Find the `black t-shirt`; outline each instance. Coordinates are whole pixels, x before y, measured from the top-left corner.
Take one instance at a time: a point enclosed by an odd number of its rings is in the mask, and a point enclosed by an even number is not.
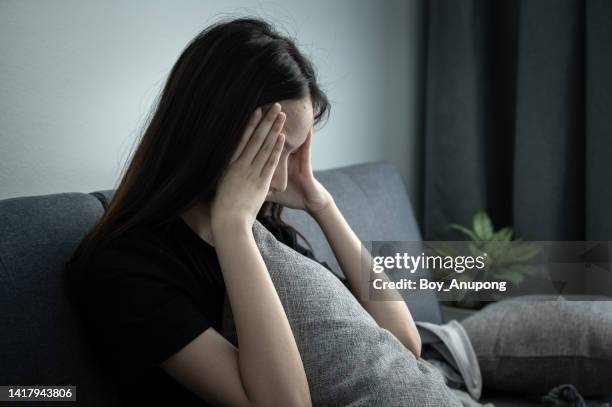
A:
[[[153,231],[143,228],[135,229],[98,250],[87,268],[80,271],[87,275],[78,290],[79,311],[87,336],[100,365],[116,384],[126,405],[169,404],[182,406],[209,405],[162,370],[158,365],[189,343],[210,326],[221,332],[225,286],[215,249],[195,233],[179,216],[175,216],[164,231]],[[282,242],[304,255],[316,260],[312,252],[298,244],[295,231],[284,227],[274,228],[266,217],[261,223]],[[325,261],[320,263],[329,269]]]

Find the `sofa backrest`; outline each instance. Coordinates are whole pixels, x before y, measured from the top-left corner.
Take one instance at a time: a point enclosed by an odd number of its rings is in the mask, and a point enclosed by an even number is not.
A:
[[[0,200],[0,377],[0,383],[7,385],[77,385],[77,401],[85,405],[96,406],[118,405],[118,399],[112,386],[97,369],[89,350],[84,342],[76,314],[65,294],[63,282],[63,266],[85,234],[102,214],[114,191],[106,190],[89,193],[65,193]],[[362,241],[387,240],[420,240],[420,235],[411,204],[402,181],[395,167],[385,162],[375,162],[315,172],[315,176],[331,193],[349,223]],[[286,209],[283,216],[285,220],[296,227],[310,242],[318,259],[327,262],[337,274],[342,275],[341,270],[322,232],[314,220],[302,211]],[[442,322],[440,310],[433,294],[411,292],[405,298],[415,319],[433,322]]]
[[[99,200],[90,194],[78,193],[61,193],[57,194],[8,199],[0,201],[0,380],[3,385],[52,385],[77,386],[76,399],[81,405],[99,406],[118,405],[115,391],[97,369],[85,344],[76,313],[65,294],[63,282],[63,269],[65,263],[87,231],[103,213],[103,208]]]

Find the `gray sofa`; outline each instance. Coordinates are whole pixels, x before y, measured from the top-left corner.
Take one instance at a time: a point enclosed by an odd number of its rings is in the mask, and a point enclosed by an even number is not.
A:
[[[112,385],[98,371],[84,342],[75,312],[65,296],[63,282],[63,265],[85,233],[101,215],[113,191],[108,190],[88,193],[62,193],[0,200],[0,337],[0,385],[77,385],[77,405],[96,406],[119,405]],[[408,195],[396,168],[384,161],[315,172],[316,177],[329,189],[351,226],[363,241],[384,240],[420,240],[420,234]],[[316,223],[302,211],[286,210],[284,219],[296,226],[310,241],[319,260],[327,261],[337,274],[341,272],[331,250]],[[441,311],[434,297],[428,296],[406,298],[415,319],[443,323]],[[498,407],[539,405],[515,395],[488,393],[485,388],[484,401],[491,401]]]

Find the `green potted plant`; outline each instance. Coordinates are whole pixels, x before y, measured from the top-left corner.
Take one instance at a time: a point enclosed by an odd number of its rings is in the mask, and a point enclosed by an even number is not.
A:
[[[447,228],[457,230],[469,239],[468,249],[473,256],[484,256],[486,266],[481,272],[460,274],[434,270],[434,276],[439,281],[447,281],[451,278],[461,281],[504,281],[513,286],[518,287],[529,277],[541,273],[541,269],[537,266],[529,263],[542,249],[540,245],[532,242],[524,242],[520,239],[513,240],[513,227],[507,226],[495,231],[492,220],[484,210],[480,210],[473,215],[471,228],[455,223],[449,224]],[[463,296],[449,304],[453,307],[468,310],[478,310],[488,303],[479,299],[472,293]],[[442,249],[436,248],[437,253],[445,255],[452,255],[447,248]],[[499,299],[501,295],[491,294],[493,301]]]

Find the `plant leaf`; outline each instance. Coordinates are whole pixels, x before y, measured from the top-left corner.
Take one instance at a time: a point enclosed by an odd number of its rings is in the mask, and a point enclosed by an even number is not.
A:
[[[484,210],[480,210],[474,215],[473,220],[473,230],[480,240],[491,240],[493,233],[493,226],[491,221],[488,215]]]
[[[452,248],[448,247],[448,245],[443,241],[439,242],[434,242],[436,243],[435,247],[432,242],[429,242],[426,246],[425,251],[428,255],[437,254],[443,256],[450,256],[452,257],[456,255],[452,252]]]
[[[518,285],[524,281],[525,276],[519,272],[510,268],[498,271],[494,274],[495,279],[508,281],[515,285]]]
[[[463,233],[475,241],[481,240],[474,232],[463,226],[458,224],[448,224],[448,228],[454,229],[459,231]]]
[[[468,248],[470,252],[474,257],[481,256],[484,254],[484,250],[473,243],[469,243]]]
[[[512,237],[513,233],[513,228],[511,227],[505,227],[494,233],[492,240],[499,241],[510,241]]]
[[[497,269],[492,278],[510,281],[514,284],[518,285],[524,281],[526,277],[530,276],[534,276],[543,272],[543,271],[540,267],[527,264],[514,264],[512,265],[501,269]]]
[[[540,267],[528,264],[514,264],[506,268],[501,269],[504,270],[509,270],[513,272],[519,273],[525,276],[533,276],[542,273],[543,269]]]
[[[503,257],[503,253],[507,251],[511,243],[507,241],[499,241],[493,240],[485,243],[483,247],[483,251],[486,252],[491,261],[497,261],[501,257]]]
[[[543,248],[538,244],[531,243],[524,243],[522,244],[513,244],[510,251],[512,256],[511,258],[513,262],[519,262],[529,260],[538,254]]]

